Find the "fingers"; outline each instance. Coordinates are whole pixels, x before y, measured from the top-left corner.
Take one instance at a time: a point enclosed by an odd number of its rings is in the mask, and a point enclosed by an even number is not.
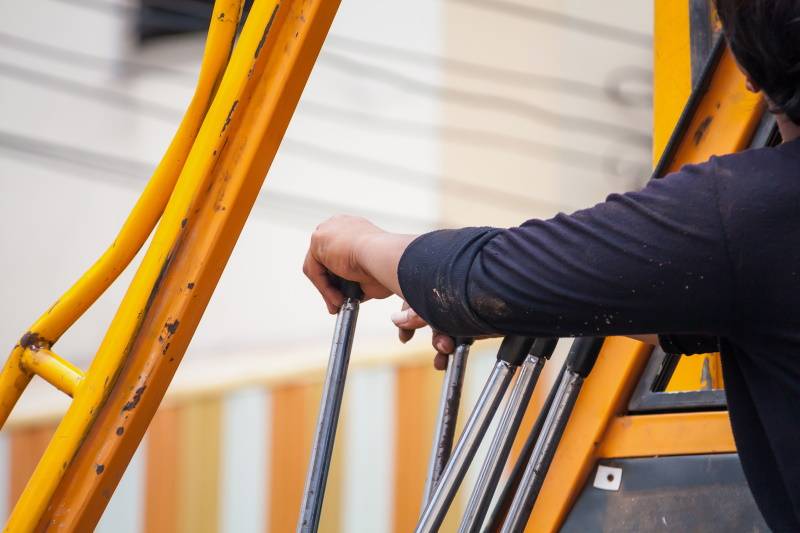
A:
[[[441,353],[437,353],[434,359],[434,366],[436,370],[442,371],[447,369],[449,357],[447,354]]]
[[[427,326],[426,322],[404,302],[401,310],[392,314],[391,319],[399,330],[398,334],[399,340],[403,343],[407,342],[414,336],[415,330]]]
[[[326,304],[329,314],[336,314],[343,303],[343,296],[339,290],[333,285],[327,271],[324,266],[315,259],[309,250],[304,262],[303,269],[304,273],[321,294]]]
[[[440,353],[445,354],[449,354],[454,352],[455,348],[455,343],[452,337],[437,331],[434,331],[432,339],[432,344],[435,350]]]
[[[432,340],[432,344],[437,353],[434,359],[434,367],[438,370],[446,370],[450,354],[455,350],[455,343],[452,337],[434,330]]]
[[[401,310],[392,314],[391,318],[393,322],[399,329],[399,340],[404,343],[412,338],[416,330],[427,326],[428,324],[404,301]],[[437,352],[434,361],[434,367],[438,370],[446,370],[448,362],[449,356],[455,349],[455,343],[452,337],[434,330],[432,340],[432,344]]]
[[[366,234],[382,232],[379,228],[362,218],[340,215],[322,222],[311,234],[308,252],[304,261],[303,271],[321,294],[330,313],[334,314],[343,303],[344,298],[340,290],[332,283],[329,274],[335,274],[347,280],[359,283],[364,295],[363,300],[386,298],[393,293],[390,289],[383,286],[363,269],[358,262],[355,251],[360,240]]]
[[[399,328],[409,330],[419,329],[427,326],[427,323],[412,309],[404,305],[404,308],[399,311],[392,314],[391,317],[392,322]]]
[[[398,337],[400,341],[404,344],[411,340],[415,334],[415,330],[410,330],[399,328],[398,331]]]

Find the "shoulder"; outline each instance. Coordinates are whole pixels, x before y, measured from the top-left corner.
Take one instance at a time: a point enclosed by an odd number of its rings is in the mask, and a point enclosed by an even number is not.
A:
[[[697,164],[688,164],[660,179],[650,180],[643,189],[622,195],[613,194],[607,198],[607,209],[618,208],[653,209],[658,211],[677,210],[687,216],[699,216],[698,212],[722,211],[723,219],[729,221],[732,216],[739,218],[773,207],[780,212],[800,206],[800,141],[777,147],[746,150],[732,154],[712,157],[707,161]]]
[[[723,203],[763,200],[780,196],[787,196],[793,198],[800,194],[800,141],[774,147],[751,149],[726,155],[712,156],[708,161],[698,164],[689,164],[659,180],[653,180],[649,186],[667,189],[690,189],[696,191],[704,190],[713,193]]]
[[[768,147],[749,149],[730,154],[712,157],[709,162],[715,165],[719,177],[740,177],[760,175],[773,176],[777,172],[781,176],[786,172],[796,171],[800,166],[800,142],[796,141],[774,147]]]
[[[667,175],[662,179],[668,181],[679,181],[687,178],[707,176],[721,181],[745,179],[749,181],[763,176],[768,177],[781,176],[800,169],[800,142],[781,146],[749,149],[729,154],[711,156],[707,161],[697,164],[687,164],[681,167],[679,171]]]
[[[800,194],[800,143],[793,142],[776,147],[751,149],[736,153],[712,158],[708,163],[713,164],[713,172],[721,198],[733,204],[749,204],[765,202],[774,203],[781,203],[786,200],[796,200]]]
[[[749,242],[757,242],[764,237],[765,228],[785,228],[797,220],[800,204],[800,143],[795,142],[780,146],[746,150],[738,153],[716,157],[708,162],[713,165],[714,183],[718,206],[723,224],[727,229],[733,240],[745,240]]]

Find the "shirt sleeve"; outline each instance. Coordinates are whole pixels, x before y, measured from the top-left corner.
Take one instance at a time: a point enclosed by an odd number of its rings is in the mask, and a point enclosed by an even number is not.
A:
[[[719,209],[714,159],[701,165],[690,165],[659,180],[652,180],[642,191],[610,195],[605,202],[570,215],[560,214],[549,220],[531,220],[511,229],[475,228],[439,231],[422,235],[410,244],[401,259],[397,272],[405,300],[432,326],[451,335],[511,334],[564,337],[639,334],[646,333],[724,335],[733,321],[734,281]]]
[[[692,355],[719,352],[719,337],[702,335],[680,334],[661,334],[659,337],[659,343],[664,352],[671,354],[679,354]]]

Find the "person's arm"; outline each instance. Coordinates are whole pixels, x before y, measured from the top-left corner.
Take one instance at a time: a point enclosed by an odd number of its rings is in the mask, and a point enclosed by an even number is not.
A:
[[[712,353],[720,351],[719,344],[719,337],[715,336],[707,335],[677,334],[662,334],[657,337],[658,343],[665,352],[671,354],[680,354],[691,355]]]
[[[547,221],[533,220],[511,229],[475,228],[428,233],[414,240],[404,253],[398,267],[401,289],[410,306],[435,328],[454,335],[509,334],[559,337],[625,335],[648,333],[687,333],[718,337],[730,330],[736,291],[722,219],[717,200],[716,165],[714,161],[685,169],[653,182],[640,192],[610,196],[606,202],[570,215],[561,214]]]
[[[452,335],[604,336],[649,333],[688,333],[715,336],[724,334],[730,326],[735,288],[718,204],[714,161],[690,167],[649,184],[643,191],[611,196],[607,201],[592,208],[544,221],[535,219],[513,229],[469,228],[433,232],[416,237],[387,234],[361,219],[339,218],[320,225],[309,251],[311,278],[326,298],[330,310],[335,311],[336,297],[324,283],[326,269],[366,285],[368,296],[381,297],[393,292],[401,295],[420,316],[434,328]]]
[[[405,301],[400,311],[393,313],[391,317],[392,321],[398,328],[399,338],[402,343],[408,342],[414,335],[416,330],[429,326]],[[436,351],[434,365],[436,369],[443,370],[447,369],[448,356],[456,349],[455,339],[445,334],[432,329],[432,346]],[[658,346],[661,340],[658,334],[630,334],[626,336],[640,342],[654,346]],[[673,343],[676,336],[670,336],[670,339]]]
[[[397,272],[397,267],[403,254],[408,246],[417,236],[384,232],[369,235],[360,241],[360,245],[356,249],[357,262],[362,265],[363,269],[371,274],[379,284],[385,287],[393,293],[403,298]]]

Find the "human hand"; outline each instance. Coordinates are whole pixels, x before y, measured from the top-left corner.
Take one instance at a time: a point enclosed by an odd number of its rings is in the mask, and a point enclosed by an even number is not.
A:
[[[401,310],[392,314],[391,318],[393,322],[399,329],[399,338],[402,343],[408,342],[414,335],[415,331],[428,325],[408,304],[404,302]],[[445,370],[447,367],[448,357],[455,349],[455,343],[453,338],[436,330],[432,330],[432,344],[437,353],[434,359],[434,367],[438,370]]]
[[[344,215],[339,215],[331,218],[317,226],[311,237],[310,244],[303,266],[303,272],[320,292],[330,313],[335,314],[344,301],[343,295],[331,278],[330,274],[335,274],[343,279],[359,283],[364,294],[364,299],[388,297],[392,292],[376,279],[364,268],[360,260],[360,248],[369,236],[387,233],[364,218]]]

